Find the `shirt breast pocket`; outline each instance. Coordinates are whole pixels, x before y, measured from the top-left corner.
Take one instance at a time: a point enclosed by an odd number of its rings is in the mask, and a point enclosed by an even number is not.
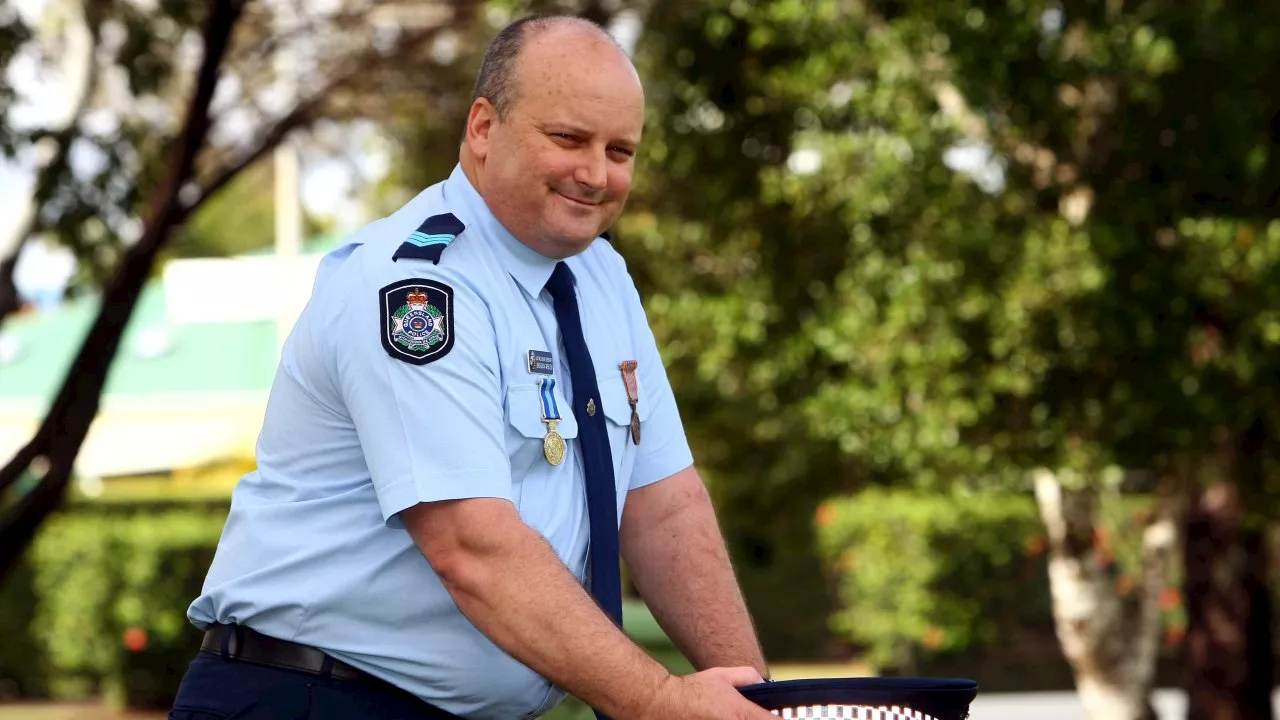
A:
[[[597,383],[600,393],[609,436],[617,489],[620,501],[629,488],[631,474],[638,448],[632,437],[632,409],[624,380],[620,372],[608,375],[597,375]],[[649,408],[644,401],[643,387],[639,387],[639,401],[635,408],[640,424],[640,439],[642,443],[645,423],[649,416]]]
[[[507,422],[506,442],[517,505],[521,505],[521,495],[530,475],[542,469],[557,470],[565,466],[554,467],[549,465],[544,449],[545,440],[548,434],[548,424],[543,421],[540,384],[511,384],[507,390],[505,411]],[[578,437],[578,427],[570,406],[558,387],[553,392],[561,419],[557,424],[557,433],[567,441]]]

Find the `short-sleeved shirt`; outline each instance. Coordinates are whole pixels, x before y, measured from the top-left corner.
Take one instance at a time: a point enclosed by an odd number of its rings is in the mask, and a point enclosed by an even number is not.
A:
[[[523,245],[498,222],[459,167],[446,180],[426,189],[398,211],[364,227],[321,261],[311,296],[283,347],[257,446],[257,469],[239,481],[212,567],[187,616],[202,629],[212,622],[244,624],[268,635],[311,645],[460,716],[475,718],[533,718],[559,703],[564,693],[502,651],[463,615],[396,515],[417,503],[481,497],[509,499],[525,523],[543,535],[571,573],[587,584],[588,517],[569,373],[550,296],[544,287],[556,263]],[[620,520],[628,491],[662,480],[691,465],[692,458],[669,382],[633,282],[620,255],[603,236],[566,262],[574,273],[578,304],[600,394],[595,403],[608,420]],[[456,235],[435,261],[395,256],[407,240],[441,243],[449,237],[420,232],[424,219],[444,214],[457,220],[442,226]],[[544,388],[556,400],[562,419],[556,428],[568,447],[562,462],[554,466],[545,456]],[[636,360],[640,443],[629,434],[632,411],[621,365]]]

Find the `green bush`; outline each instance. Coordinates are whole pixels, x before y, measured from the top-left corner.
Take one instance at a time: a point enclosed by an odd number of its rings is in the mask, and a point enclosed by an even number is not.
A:
[[[865,651],[867,661],[883,671],[925,672],[942,668],[991,672],[991,684],[1020,689],[1055,686],[1070,677],[1055,640],[1046,565],[1046,542],[1035,501],[1028,493],[926,493],[877,489],[831,500],[820,508],[816,520],[820,552],[839,585],[840,607],[830,619],[834,630]],[[1105,565],[1121,597],[1135,602],[1142,519],[1152,505],[1148,496],[1115,494],[1102,498],[1094,543],[1096,559]],[[1178,592],[1181,570],[1175,563],[1162,598],[1165,658],[1175,655],[1185,620]]]
[[[78,511],[60,514],[41,532],[31,552],[38,603],[35,618],[36,634],[50,669],[49,688],[54,698],[73,699],[105,694],[117,704],[133,707],[161,707],[170,705],[177,685],[199,643],[199,634],[185,619],[186,608],[199,592],[226,515],[225,507],[158,510],[117,508],[110,512]]]
[[[200,504],[145,501],[78,504],[54,516],[42,530],[23,564],[0,589],[0,700],[47,697],[70,701],[105,695],[116,705],[134,708],[169,707],[182,676],[199,645],[200,634],[186,619],[186,609],[199,592],[228,511],[224,500]],[[626,601],[623,620],[628,633],[658,659],[680,673],[690,667],[641,602]],[[554,718],[590,717],[589,710],[571,698],[555,711]]]
[[[45,697],[47,693],[47,668],[32,630],[37,604],[30,565],[24,562],[14,568],[0,587],[0,704],[20,699]]]
[[[841,605],[832,618],[832,629],[865,650],[867,661],[879,669],[911,667],[917,656],[953,652],[1007,638],[1030,625],[1042,625],[1052,620],[1040,525],[1033,498],[1023,495],[960,495],[922,494],[877,489],[830,501],[819,509],[817,520],[820,551],[837,576]]]

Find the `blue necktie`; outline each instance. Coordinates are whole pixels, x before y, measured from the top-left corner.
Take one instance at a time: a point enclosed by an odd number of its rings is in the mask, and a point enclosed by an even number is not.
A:
[[[563,262],[558,262],[546,286],[551,295],[570,371],[573,396],[572,409],[578,425],[578,443],[582,451],[590,529],[591,593],[616,624],[621,625],[621,590],[615,481],[611,448],[594,366],[584,338],[574,287],[572,270]]]

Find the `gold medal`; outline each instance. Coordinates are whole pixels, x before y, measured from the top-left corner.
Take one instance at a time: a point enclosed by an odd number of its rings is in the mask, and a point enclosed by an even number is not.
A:
[[[562,463],[565,455],[566,445],[562,436],[558,433],[556,427],[559,420],[549,419],[544,421],[548,424],[548,432],[544,439],[544,454],[547,460],[551,465],[556,466]]]
[[[540,384],[540,397],[542,408],[542,421],[547,424],[547,433],[544,439],[544,455],[549,464],[556,466],[562,463],[565,456],[566,446],[565,440],[557,431],[557,426],[561,419],[558,409],[554,391],[555,381],[553,377],[545,377]]]
[[[636,372],[639,362],[632,360],[621,362],[620,367],[623,377],[631,409],[630,432],[633,443],[638,445],[641,437],[641,425],[637,411],[637,406],[639,398],[637,377]]]

